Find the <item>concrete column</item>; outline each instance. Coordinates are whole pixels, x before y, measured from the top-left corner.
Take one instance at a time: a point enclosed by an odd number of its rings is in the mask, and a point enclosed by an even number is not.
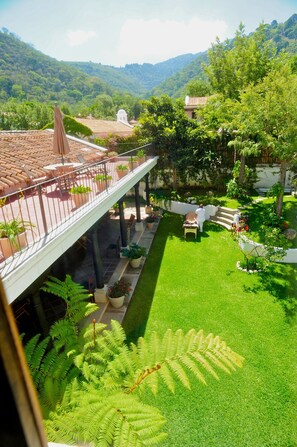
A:
[[[120,221],[120,225],[121,243],[122,247],[127,247],[127,230],[125,220],[124,212],[123,199],[121,199],[118,201],[119,207]]]
[[[137,182],[134,186],[135,192],[135,196],[136,214],[137,218],[136,216],[135,230],[138,231],[143,231],[143,223],[141,220],[140,204],[139,187],[139,182]]]
[[[146,205],[148,206],[150,205],[149,190],[149,174],[146,174],[145,177],[145,183],[146,199]]]
[[[91,234],[91,238],[92,244],[91,242],[92,257],[94,268],[96,283],[96,287],[100,289],[104,287],[103,274],[103,267],[102,260],[100,252],[99,240],[97,230],[94,230]]]
[[[139,191],[139,182],[137,182],[134,186],[135,193],[135,197],[136,213],[136,222],[141,222],[140,202]]]

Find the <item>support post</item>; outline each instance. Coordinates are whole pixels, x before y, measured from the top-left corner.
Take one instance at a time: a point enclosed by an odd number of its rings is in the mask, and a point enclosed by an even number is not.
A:
[[[146,199],[146,205],[148,206],[150,205],[149,188],[149,174],[146,174],[145,177],[145,183]]]
[[[143,231],[143,224],[141,220],[140,204],[139,187],[139,182],[138,182],[134,185],[135,193],[135,199],[136,213],[136,217],[135,230],[138,231]]]
[[[119,206],[120,224],[120,230],[122,247],[127,247],[127,231],[124,214],[124,210],[123,199],[120,199],[118,202]]]
[[[92,252],[92,256],[94,268],[96,283],[96,287],[100,289],[104,287],[103,274],[103,266],[100,252],[99,241],[97,230],[94,230],[91,234],[91,239],[92,241],[91,246]]]
[[[135,193],[135,197],[136,215],[136,222],[141,222],[140,202],[139,191],[139,182],[137,182],[134,186]]]

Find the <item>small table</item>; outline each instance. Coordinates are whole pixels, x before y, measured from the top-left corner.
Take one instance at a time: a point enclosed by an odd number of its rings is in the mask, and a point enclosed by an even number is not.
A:
[[[69,162],[65,163],[58,163],[50,165],[47,165],[43,167],[44,170],[53,173],[62,175],[66,173],[71,172],[80,167],[84,164],[82,163],[74,163]]]

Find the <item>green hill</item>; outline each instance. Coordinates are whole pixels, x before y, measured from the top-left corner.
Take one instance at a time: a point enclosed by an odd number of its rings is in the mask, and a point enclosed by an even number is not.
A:
[[[13,34],[2,30],[0,33],[0,100],[6,100],[13,97],[25,100],[52,101],[67,102],[71,104],[83,98],[95,98],[98,94],[105,93],[112,95],[114,89],[97,77],[91,77],[64,62],[60,62],[55,59],[45,55],[20,40]]]
[[[108,83],[113,87],[122,91],[127,91],[136,95],[144,96],[149,91],[169,77],[170,77],[181,70],[191,62],[196,59],[197,55],[191,54],[186,54],[155,64],[146,63],[142,64],[129,64],[119,68],[111,66],[106,66],[99,63],[85,62],[69,62],[70,65],[81,70],[85,73],[92,76],[96,76]]]
[[[161,94],[167,94],[170,96],[175,98],[184,96],[187,83],[192,80],[203,77],[202,63],[207,63],[207,52],[199,54],[195,59],[177,73],[160,84],[152,90],[151,94],[157,96]],[[278,53],[282,50],[293,54],[297,54],[297,14],[293,14],[286,22],[278,24],[278,22],[274,21],[269,25],[267,25],[266,31],[267,39],[273,41],[276,46]],[[232,39],[230,43],[232,46]]]
[[[83,101],[86,105],[92,103],[98,95],[106,94],[112,97],[117,93],[128,93],[143,98],[153,95],[167,94],[172,97],[180,97],[185,95],[186,86],[189,81],[203,77],[202,63],[207,63],[207,52],[181,55],[156,64],[130,64],[120,68],[88,62],[61,62],[44,54],[25,43],[12,33],[4,28],[0,31],[0,101],[6,101],[12,97],[24,101],[55,102],[73,104]],[[297,13],[283,23],[273,22],[266,27],[267,38],[275,43],[278,51],[284,50],[293,54],[297,54]]]

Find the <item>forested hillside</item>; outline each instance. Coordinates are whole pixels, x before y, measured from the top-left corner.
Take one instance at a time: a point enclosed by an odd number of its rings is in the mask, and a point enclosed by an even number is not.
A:
[[[23,100],[54,101],[64,101],[71,104],[82,99],[93,99],[98,95],[104,93],[111,95],[114,89],[97,77],[91,77],[64,62],[60,62],[55,59],[45,55],[20,40],[12,34],[3,30],[0,34],[0,100],[3,101],[13,97]]]
[[[73,66],[92,76],[96,76],[113,86],[113,87],[123,91],[128,91],[133,94],[145,96],[150,91],[166,79],[177,73],[198,57],[197,54],[186,54],[155,64],[146,63],[142,64],[128,64],[120,68],[89,62],[68,62]]]
[[[112,98],[121,95],[134,95],[140,98],[146,98],[153,95],[167,94],[173,98],[182,97],[187,93],[187,84],[191,81],[203,78],[203,64],[207,62],[207,52],[196,54],[185,54],[157,64],[130,64],[120,68],[113,67],[100,64],[79,62],[66,63],[47,56],[22,41],[6,29],[2,29],[0,33],[0,101],[4,102],[11,98],[15,98],[19,101],[64,102],[70,105],[76,105],[80,102],[89,107],[98,97],[106,96],[110,103]],[[266,37],[276,45],[278,53],[282,50],[292,53],[297,53],[297,14],[293,14],[286,22],[279,24],[275,21],[266,27]],[[102,112],[95,111],[93,115],[102,116]],[[117,105],[111,104],[112,113]],[[118,97],[116,103],[121,106],[121,102]],[[134,111],[131,116],[138,116]],[[127,101],[123,101],[123,107]]]
[[[192,61],[189,65],[182,69],[172,77],[167,79],[151,91],[153,95],[167,94],[170,96],[175,98],[184,96],[186,93],[186,86],[191,80],[203,77],[203,69],[202,67],[203,63],[207,63],[207,52],[198,55],[196,59]],[[286,22],[279,24],[275,19],[271,24],[266,26],[266,32],[267,40],[271,40],[275,45],[278,53],[283,50],[292,53],[297,53],[297,14],[293,14]],[[232,46],[232,39],[229,44]]]

